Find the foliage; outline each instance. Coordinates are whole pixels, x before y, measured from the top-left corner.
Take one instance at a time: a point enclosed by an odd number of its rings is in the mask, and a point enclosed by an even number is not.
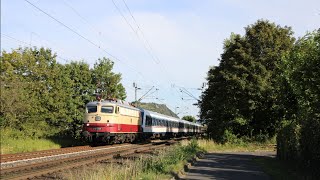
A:
[[[90,69],[88,64],[84,62],[76,62],[76,61],[65,64],[63,69],[65,74],[70,78],[69,87],[69,92],[71,96],[64,101],[68,104],[66,110],[71,121],[68,122],[67,127],[62,133],[66,135],[70,134],[76,137],[80,135],[79,129],[80,131],[83,119],[83,115],[85,111],[84,105],[89,102],[92,98],[92,94],[94,94],[95,88],[91,77],[92,73]]]
[[[118,159],[116,164],[114,161],[107,164],[100,165],[94,164],[91,166],[79,171],[75,173],[71,172],[67,175],[67,179],[170,179],[172,175],[172,172],[176,172],[181,170],[188,160],[195,156],[196,153],[200,151],[198,144],[196,140],[192,140],[191,142],[184,142],[180,144],[176,145],[160,150],[159,149],[154,151],[149,155],[142,155],[131,160],[124,160]]]
[[[179,118],[175,113],[168,108],[165,104],[149,103],[145,103],[139,102],[137,105],[138,107],[152,111],[162,114],[174,117]]]
[[[189,115],[182,117],[182,119],[188,121],[192,122],[196,122],[196,118],[190,115]]]
[[[255,163],[257,163],[263,170],[266,173],[270,176],[270,179],[277,180],[281,180],[288,179],[292,180],[311,179],[318,179],[314,177],[313,177],[309,174],[301,167],[299,165],[296,161],[289,160],[291,161],[284,160],[280,160],[276,158],[263,156],[258,156],[253,159]]]
[[[199,147],[199,148],[206,152],[212,153],[213,152],[248,152],[267,151],[273,151],[275,150],[273,144],[274,146],[273,142],[262,142],[264,143],[253,142],[247,141],[243,139],[239,139],[233,142],[234,143],[229,142],[225,143],[218,143],[210,139],[204,139],[196,141]]]
[[[1,57],[1,69],[0,74],[1,78],[0,117],[1,130],[6,129],[18,130],[24,136],[32,138],[45,137],[61,134],[70,135],[77,137],[81,126],[84,112],[84,105],[92,99],[92,95],[96,90],[96,83],[99,82],[104,86],[99,86],[100,90],[103,89],[103,92],[107,92],[116,97],[121,98],[125,98],[125,90],[120,82],[121,78],[121,74],[116,74],[112,72],[113,62],[105,58],[98,60],[93,69],[90,69],[88,64],[81,62],[72,62],[69,64],[59,64],[56,60],[56,55],[49,49],[41,48],[39,49],[35,48],[20,48],[9,52],[3,51]]]
[[[219,66],[210,68],[207,79],[208,81],[208,88],[203,92],[200,104],[200,117],[206,121],[208,125],[208,134],[217,141],[223,141],[223,134],[227,131],[239,137],[253,137],[257,136],[274,137],[278,126],[289,111],[285,108],[284,104],[288,104],[289,99],[284,99],[282,93],[285,89],[289,97],[291,94],[290,89],[282,84],[287,81],[281,76],[282,57],[286,55],[292,48],[294,40],[291,29],[287,27],[283,27],[260,19],[256,23],[245,28],[246,32],[244,36],[233,34],[224,43],[224,51],[221,57]],[[290,102],[295,100],[292,98]]]
[[[97,93],[100,93],[104,99],[109,98],[115,98],[125,100],[126,96],[125,90],[122,84],[120,83],[121,79],[121,74],[115,74],[115,73],[111,71],[113,67],[114,63],[110,59],[104,58],[103,59],[99,59],[97,60],[99,61],[94,64],[94,68],[92,71],[92,75],[93,83],[97,85]]]
[[[300,139],[301,159],[304,160],[304,164],[315,173],[319,175],[320,169],[319,170],[320,164],[320,86],[319,88],[320,80],[320,28],[319,30],[309,33],[297,41],[293,50],[286,58],[286,76],[298,100],[298,111],[297,118],[298,122],[301,126],[301,135]]]
[[[287,123],[279,132],[277,136],[277,157],[282,160],[296,160],[302,157],[300,155],[301,153],[300,146],[301,130],[301,126],[295,122],[290,122],[292,123]]]
[[[15,153],[30,152],[44,150],[53,149],[57,149],[63,147],[68,147],[80,145],[84,144],[80,141],[74,140],[74,138],[70,137],[64,137],[62,138],[61,136],[57,137],[45,138],[33,138],[25,136],[25,133],[22,131],[9,128],[4,128],[6,129],[1,129],[1,141],[0,139],[1,147],[1,154],[10,154]]]

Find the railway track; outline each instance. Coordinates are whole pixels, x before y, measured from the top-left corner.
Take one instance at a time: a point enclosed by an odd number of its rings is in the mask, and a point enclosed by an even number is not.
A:
[[[80,151],[86,150],[93,149],[93,147],[87,146],[78,146],[76,147],[72,147],[57,149],[47,150],[32,152],[24,153],[8,154],[0,155],[0,162],[2,163],[14,161],[26,159],[30,159],[40,157],[53,155],[65,153]]]
[[[161,141],[145,144],[127,144],[108,146],[95,147],[85,146],[54,150],[43,151],[31,153],[24,153],[13,155],[5,155],[1,156],[1,160],[4,156],[4,158],[1,162],[1,171],[0,175],[1,179],[29,179],[42,176],[48,174],[82,166],[102,161],[111,159],[115,157],[119,157],[150,150],[163,147],[167,145],[173,144],[182,139],[177,139],[175,140],[171,140]]]

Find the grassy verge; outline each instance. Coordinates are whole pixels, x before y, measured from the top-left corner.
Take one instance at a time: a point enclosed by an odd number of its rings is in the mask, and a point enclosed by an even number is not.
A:
[[[44,150],[51,149],[57,149],[63,147],[67,147],[72,146],[81,145],[82,143],[71,138],[65,138],[57,137],[45,139],[36,139],[22,136],[22,135],[15,137],[17,136],[15,132],[11,130],[1,130],[1,142],[0,140],[1,148],[1,154],[8,154],[15,153],[28,152]]]
[[[209,140],[193,140],[191,141],[183,141],[177,145],[161,150],[156,151],[149,155],[146,155],[130,159],[107,162],[104,164],[97,164],[90,167],[86,167],[75,172],[71,171],[63,175],[65,178],[74,180],[79,179],[149,179],[172,179],[172,172],[178,172],[182,170],[188,159],[191,159],[198,151],[207,152],[219,152],[252,151],[259,151],[274,150],[273,146],[269,146],[265,144],[254,143],[232,144],[218,144]]]
[[[275,149],[273,144],[267,143],[248,142],[234,143],[230,143],[220,144],[215,142],[211,140],[199,140],[198,143],[199,147],[205,151],[208,152],[248,152],[267,151],[274,151]]]
[[[70,171],[62,176],[66,178],[74,180],[79,179],[90,179],[94,180],[99,179],[170,179],[172,172],[177,172],[182,169],[185,164],[186,164],[188,159],[190,159],[200,150],[195,139],[190,142],[185,141],[170,147],[168,147],[162,150],[157,150],[150,154],[124,160],[114,160],[110,162],[106,162],[105,164],[97,164],[90,167],[85,167],[84,169],[76,170],[76,172]]]

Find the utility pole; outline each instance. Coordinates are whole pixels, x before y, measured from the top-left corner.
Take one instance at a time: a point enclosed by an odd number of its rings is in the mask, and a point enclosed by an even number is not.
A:
[[[141,90],[142,89],[138,87],[137,84],[138,83],[133,82],[133,86],[135,89],[135,104],[137,107],[137,90]]]

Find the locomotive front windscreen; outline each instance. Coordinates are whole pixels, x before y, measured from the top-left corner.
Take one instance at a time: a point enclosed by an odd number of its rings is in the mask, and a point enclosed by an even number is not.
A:
[[[90,113],[96,113],[97,111],[97,106],[87,106],[87,112]]]
[[[113,108],[113,106],[102,106],[101,108],[101,112],[104,113],[113,113],[114,106]]]

